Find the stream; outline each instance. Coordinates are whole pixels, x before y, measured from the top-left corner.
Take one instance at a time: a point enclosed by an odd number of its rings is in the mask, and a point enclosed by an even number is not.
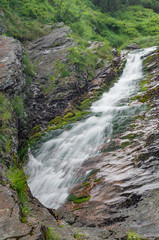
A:
[[[69,192],[78,180],[76,176],[80,168],[85,161],[91,158],[97,157],[102,154],[101,149],[102,145],[109,143],[118,129],[124,127],[131,117],[135,116],[137,112],[142,111],[143,106],[131,106],[129,103],[129,99],[133,97],[139,90],[139,81],[143,78],[142,61],[142,57],[155,50],[155,47],[145,49],[132,51],[127,56],[127,63],[120,78],[108,92],[104,93],[100,99],[92,104],[90,109],[92,114],[87,118],[79,122],[73,124],[67,128],[50,132],[48,139],[43,142],[38,149],[31,149],[29,156],[29,160],[25,168],[25,170],[28,176],[28,184],[33,195],[43,204],[47,207],[57,209],[64,204],[69,194]],[[120,172],[113,170],[118,168],[116,164],[112,167],[108,166],[106,177],[107,181],[114,179],[119,182],[126,178],[133,182],[131,175],[134,175],[127,162],[122,162],[126,167],[122,166],[123,172],[119,168]],[[153,183],[150,182],[151,186],[142,186],[141,191],[144,191],[146,187],[153,187]],[[143,175],[139,181],[147,177]],[[135,173],[140,175],[141,170]],[[113,201],[110,198],[109,201]],[[159,187],[157,183],[157,188]]]

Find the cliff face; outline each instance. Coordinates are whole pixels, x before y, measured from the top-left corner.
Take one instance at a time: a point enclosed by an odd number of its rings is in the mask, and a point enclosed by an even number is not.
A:
[[[21,143],[21,139],[25,140],[30,129],[40,123],[42,128],[46,126],[48,122],[58,115],[63,115],[71,111],[75,104],[94,94],[94,91],[98,91],[116,76],[116,69],[120,68],[120,58],[115,58],[113,63],[104,62],[101,67],[96,67],[94,74],[90,79],[86,71],[76,73],[76,64],[68,63],[69,69],[67,73],[65,69],[69,54],[70,48],[77,45],[69,35],[71,29],[62,25],[52,29],[51,33],[47,36],[30,43],[24,48],[20,42],[10,37],[0,36],[0,130],[0,142],[1,146],[0,155],[0,204],[1,208],[0,225],[0,239],[23,239],[28,240],[41,239],[45,239],[50,230],[54,236],[59,237],[56,239],[77,239],[74,235],[78,236],[79,228],[72,230],[68,224],[64,221],[57,222],[55,218],[56,214],[52,211],[51,213],[36,200],[33,198],[27,189],[29,206],[31,214],[24,214],[23,203],[20,202],[17,193],[12,188],[17,189],[12,182],[12,185],[8,179],[8,166],[14,167],[19,160],[17,152]],[[92,236],[91,230],[87,229],[85,234]],[[31,65],[25,51],[28,51],[30,59],[33,65]],[[34,73],[27,69],[28,66],[34,69]],[[64,71],[64,76],[59,77],[60,71]],[[58,226],[63,224],[66,225],[64,230]],[[62,62],[64,69],[57,65]],[[2,34],[6,28],[3,26]],[[60,68],[57,73],[56,68]],[[102,234],[99,229],[98,234]]]
[[[23,54],[23,48],[19,41],[12,38],[7,37],[3,36],[0,36],[0,70],[1,68],[0,75],[0,91],[6,92],[9,93],[14,93],[22,92],[23,89],[25,85],[25,80],[23,72],[22,62]]]
[[[113,63],[109,63],[105,60],[98,58],[93,70],[91,70],[91,77],[89,76],[90,72],[90,66],[82,66],[82,71],[80,68],[84,62],[87,54],[85,50],[81,50],[70,36],[71,32],[70,28],[65,26],[61,23],[54,27],[49,35],[32,42],[30,42],[26,49],[28,51],[31,61],[35,68],[35,75],[31,84],[27,92],[27,98],[26,103],[29,109],[29,118],[31,127],[40,124],[44,125],[49,121],[58,116],[73,110],[75,104],[84,100],[109,83],[116,74],[114,68],[121,68],[121,63],[120,58],[116,57],[116,61]],[[101,44],[97,44],[92,48],[92,52],[98,50]],[[74,52],[71,60],[70,52]],[[101,61],[102,63],[102,67],[98,66]],[[83,56],[83,60],[79,59]]]
[[[5,34],[7,32],[7,28],[5,24],[5,18],[3,17],[5,17],[3,12],[4,11],[0,10],[0,34]]]
[[[109,184],[102,181],[104,177],[104,167],[100,169],[99,163],[104,162],[108,159],[115,161],[120,149],[120,158],[125,159],[130,158],[134,166],[144,169],[150,168],[153,171],[157,166],[159,152],[158,147],[158,61],[159,55],[158,50],[145,60],[145,69],[150,75],[149,81],[146,80],[146,86],[143,93],[139,94],[131,104],[140,104],[145,102],[149,103],[149,110],[144,112],[134,120],[131,127],[125,132],[114,139],[106,146],[101,147],[108,153],[103,153],[102,158],[97,159],[92,159],[89,168],[102,170],[94,173],[90,178],[86,186],[79,185],[77,190],[76,188],[72,190],[72,194],[83,196],[88,194],[92,197],[89,202],[78,204],[68,202],[57,212],[47,209],[36,200],[27,189],[30,213],[24,214],[22,205],[17,194],[13,189],[8,178],[8,167],[19,161],[17,151],[21,143],[21,140],[25,141],[31,128],[40,123],[40,130],[45,129],[48,122],[59,115],[65,116],[68,112],[74,114],[74,109],[81,101],[98,96],[102,88],[108,87],[111,81],[115,77],[122,67],[121,60],[117,55],[111,62],[99,57],[92,74],[92,70],[88,63],[84,71],[76,61],[70,61],[70,55],[71,49],[76,50],[77,45],[70,36],[70,28],[61,24],[52,28],[49,35],[32,42],[31,42],[24,48],[19,41],[9,37],[0,36],[0,140],[1,147],[0,152],[0,204],[2,213],[0,217],[0,239],[22,239],[26,240],[43,239],[48,239],[49,234],[58,239],[79,239],[79,235],[82,239],[98,240],[99,239],[124,239],[126,234],[127,228],[136,219],[141,220],[142,210],[147,205],[146,213],[152,213],[150,217],[154,214],[156,210],[150,206],[149,202],[156,202],[156,192],[151,196],[148,194],[143,196],[131,194],[125,196],[125,200],[115,205],[111,205],[107,206],[103,204],[102,197],[108,193],[123,190],[116,187],[113,182]],[[90,48],[95,54],[103,43],[90,43],[89,50]],[[153,230],[150,225],[147,225],[147,230],[153,237]],[[87,171],[87,161],[82,167],[81,171]],[[95,195],[99,195],[97,201],[92,200]],[[80,55],[86,55],[86,51],[81,50]],[[138,230],[138,226],[134,224],[134,229]],[[93,207],[94,215],[92,213]]]

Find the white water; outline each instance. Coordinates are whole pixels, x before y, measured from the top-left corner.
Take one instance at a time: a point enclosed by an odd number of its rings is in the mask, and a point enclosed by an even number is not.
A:
[[[143,76],[141,57],[156,49],[155,47],[134,52],[128,54],[125,68],[122,75],[116,84],[112,87],[108,93],[103,94],[101,99],[92,104],[91,110],[93,115],[82,122],[76,123],[70,130],[66,130],[56,137],[42,144],[42,145],[34,157],[30,152],[29,155],[29,161],[26,167],[26,172],[29,176],[28,183],[32,193],[38,199],[47,207],[58,209],[65,201],[71,188],[77,178],[75,178],[77,171],[85,160],[98,154],[100,154],[100,150],[99,150],[103,143],[110,141],[113,130],[113,120],[122,116],[125,111],[129,114],[132,108],[127,103],[127,99],[131,97],[137,90],[138,82]]]

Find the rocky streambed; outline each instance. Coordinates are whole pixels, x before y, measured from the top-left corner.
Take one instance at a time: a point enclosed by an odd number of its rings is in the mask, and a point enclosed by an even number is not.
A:
[[[158,113],[159,109],[158,68],[159,54],[157,50],[144,60],[145,76],[140,85],[141,91],[129,102],[129,106],[139,106],[142,110],[135,114],[134,118],[121,124],[121,131],[115,133],[111,139],[99,146],[100,154],[85,161],[77,173],[78,177],[83,179],[70,191],[69,198],[60,209],[56,210],[46,208],[34,198],[28,189],[29,214],[22,213],[22,204],[19,200],[16,192],[8,179],[8,165],[14,165],[18,148],[23,145],[31,131],[33,142],[40,136],[39,131],[44,131],[49,121],[60,115],[64,116],[71,113],[75,117],[74,107],[81,102],[101,94],[101,89],[109,85],[121,70],[123,65],[120,57],[116,56],[112,62],[107,60],[101,63],[102,59],[98,61],[93,77],[88,76],[88,72],[76,72],[76,65],[69,64],[70,76],[66,71],[67,57],[71,47],[76,47],[76,44],[70,36],[70,29],[62,24],[51,31],[50,35],[33,42],[25,46],[33,65],[28,73],[28,57],[19,41],[8,37],[0,36],[0,75],[1,113],[0,126],[1,134],[6,138],[5,146],[10,146],[6,149],[2,144],[0,155],[0,189],[0,239],[69,239],[125,239],[127,231],[133,230],[147,238],[155,239],[159,238],[158,215],[158,160],[159,152]],[[53,72],[58,67],[57,60],[63,61],[62,69],[65,78],[58,80],[58,72]],[[24,115],[17,115],[15,100],[22,103]],[[57,120],[48,126],[56,129]],[[101,43],[91,44],[98,48]],[[87,172],[87,178],[83,178]],[[1,139],[1,144],[5,143]]]
[[[71,193],[71,198],[60,208],[61,212],[72,212],[74,219],[73,225],[84,225],[98,227],[109,230],[114,230],[118,232],[119,229],[125,232],[132,230],[142,235],[146,238],[159,236],[158,228],[159,219],[158,206],[158,196],[159,192],[158,171],[159,149],[159,112],[158,99],[159,95],[158,80],[158,65],[157,67],[158,51],[151,54],[148,58],[144,60],[144,68],[148,74],[141,82],[141,90],[129,103],[129,106],[141,106],[141,104],[148,104],[148,109],[142,111],[132,119],[123,132],[115,135],[110,141],[102,146],[101,150],[103,153],[96,157],[88,159],[83,165],[79,172],[79,176],[89,171],[91,171],[83,182],[75,186]],[[84,199],[85,196],[89,196],[89,200],[79,204],[77,200],[79,196]],[[144,91],[142,91],[144,85]]]

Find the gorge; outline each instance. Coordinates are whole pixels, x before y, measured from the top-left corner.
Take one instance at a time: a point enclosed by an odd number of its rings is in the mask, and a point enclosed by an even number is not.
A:
[[[159,161],[159,73],[158,24],[159,18],[158,11],[159,7],[156,0],[115,1],[93,1],[89,0],[67,1],[41,0],[38,4],[32,0],[21,1],[17,0],[3,0],[0,4],[0,178],[0,240],[99,240],[103,239],[114,240],[139,240],[144,239],[157,240],[159,236],[159,212],[158,207],[159,185],[158,171]]]

